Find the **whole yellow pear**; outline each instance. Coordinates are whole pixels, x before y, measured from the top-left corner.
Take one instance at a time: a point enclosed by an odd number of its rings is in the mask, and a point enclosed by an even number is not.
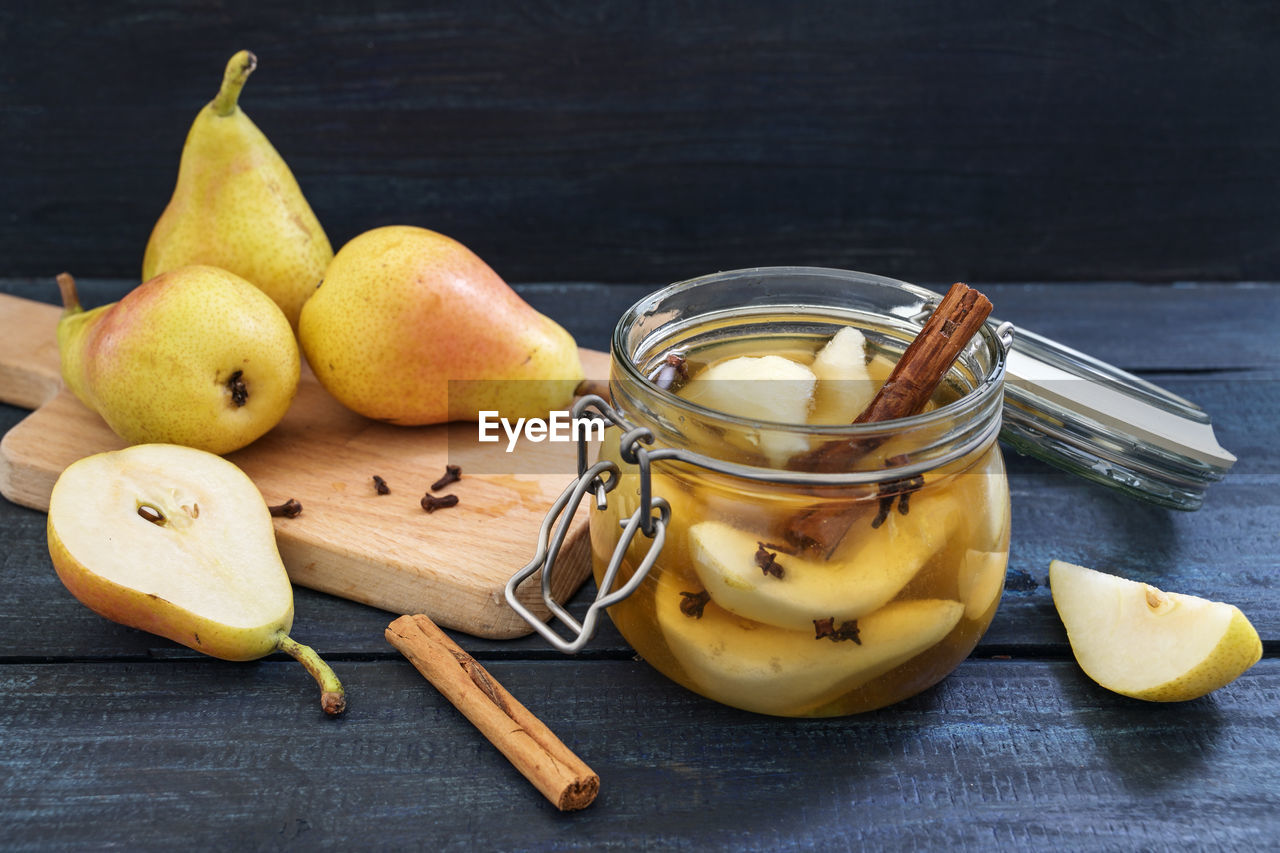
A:
[[[154,228],[144,254],[142,280],[187,264],[208,264],[228,270],[258,286],[278,304],[295,330],[301,307],[322,276],[333,255],[330,243],[287,165],[261,131],[237,105],[240,91],[256,65],[256,56],[241,50],[228,62],[220,92],[199,113],[188,133],[172,198]]]
[[[335,256],[320,287],[303,306],[298,338],[318,380],[345,406],[368,417],[406,426],[476,419],[481,410],[495,410],[509,418],[546,416],[549,411],[568,407],[584,374],[576,344],[568,332],[527,304],[486,263],[458,241],[433,231],[411,226],[391,226],[373,229],[349,241]]]
[[[57,330],[63,380],[79,399],[101,415],[114,432],[131,444],[159,442],[184,445],[218,454],[229,453],[257,439],[281,421],[298,389],[301,359],[292,329],[278,306],[260,290],[238,276],[216,267],[192,265],[162,274],[138,286],[117,303],[82,311],[71,276],[59,276],[66,308]]]

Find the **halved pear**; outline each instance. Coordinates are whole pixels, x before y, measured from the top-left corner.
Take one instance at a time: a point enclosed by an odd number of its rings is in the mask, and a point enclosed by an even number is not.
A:
[[[658,620],[669,649],[701,693],[724,703],[753,712],[782,715],[797,715],[857,687],[898,666],[941,641],[955,627],[964,609],[959,602],[937,599],[894,602],[858,620],[859,643],[816,638],[812,621],[805,631],[787,630],[742,619],[710,602],[705,606],[699,619],[681,611],[681,596],[668,587],[659,590],[656,603]]]
[[[344,689],[335,675],[313,650],[288,637],[294,615],[292,587],[278,553],[270,513],[256,486],[236,465],[214,454],[178,445],[144,444],[82,458],[64,470],[52,490],[47,526],[49,551],[59,578],[77,599],[108,619],[174,640],[198,651],[226,660],[251,660],[281,650],[298,659],[321,685],[323,710],[335,715],[345,708]]]
[[[816,378],[808,366],[777,355],[749,356],[736,357],[712,364],[695,375],[680,391],[681,396],[704,407],[739,417],[785,424],[805,424],[812,404]],[[780,464],[792,455],[810,449],[806,436],[765,429],[748,438],[773,464]]]
[[[1138,699],[1164,702],[1192,700],[1230,683],[1261,658],[1261,642],[1254,627],[1236,606],[1188,595],[1163,592],[1155,587],[1054,559],[1050,565],[1049,576],[1053,598],[1078,663],[1089,677],[1109,690]]]
[[[868,372],[864,334],[852,327],[844,327],[838,331],[818,353],[810,366],[817,380],[814,395],[814,403],[809,418],[809,423],[831,425],[852,423],[868,405],[874,396],[876,388]]]
[[[719,521],[703,521],[689,528],[689,547],[694,569],[714,602],[741,617],[792,630],[811,629],[814,618],[834,617],[838,621],[857,619],[889,602],[949,540],[961,520],[961,506],[947,493],[912,495],[908,516],[893,511],[880,527],[849,535],[831,560],[805,558],[778,553],[776,559],[783,571],[781,578],[765,573],[754,558],[764,536],[752,531],[739,529]]]

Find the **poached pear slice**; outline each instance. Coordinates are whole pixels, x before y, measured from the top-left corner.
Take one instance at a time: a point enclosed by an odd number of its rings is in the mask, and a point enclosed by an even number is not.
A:
[[[832,425],[850,424],[860,415],[874,396],[876,388],[868,372],[864,334],[852,327],[844,327],[837,332],[817,354],[810,367],[817,380],[814,392],[814,403],[808,422],[815,424]]]
[[[705,606],[699,619],[681,611],[681,596],[667,586],[657,596],[657,617],[670,651],[700,691],[722,703],[757,713],[794,716],[833,699],[897,667],[942,640],[958,623],[964,608],[959,602],[937,599],[894,602],[857,620],[858,642],[817,638],[811,621],[805,631],[787,630],[742,619],[710,602]]]
[[[834,617],[837,622],[859,618],[887,604],[948,541],[962,518],[957,500],[946,493],[932,494],[913,494],[908,516],[893,511],[883,525],[849,536],[830,561],[776,553],[776,564],[782,568],[782,577],[765,573],[755,558],[763,536],[716,521],[699,522],[689,529],[689,549],[695,571],[714,602],[741,617],[791,630],[811,630],[814,618]]]
[[[979,532],[974,543],[978,547],[967,549],[958,577],[958,595],[966,606],[966,618],[973,620],[983,616],[1001,596],[1008,562],[1008,549],[1009,500],[1004,478],[988,470],[966,475],[983,478],[977,482],[983,504],[971,510],[986,517],[986,527]]]
[[[1261,641],[1255,629],[1237,606],[1177,593],[1166,593],[1148,584],[1129,580],[1054,559],[1050,564],[1049,577],[1054,603],[1065,627],[1074,654],[1084,673],[1103,687],[1131,698],[1162,702],[1196,699],[1231,682],[1261,659]]]
[[[228,660],[251,660],[281,650],[298,659],[321,685],[323,710],[336,715],[345,708],[344,690],[336,676],[314,651],[288,637],[294,614],[292,588],[277,549],[270,513],[256,486],[236,465],[214,454],[178,445],[145,444],[86,457],[70,465],[57,480],[51,494],[47,528],[49,550],[58,577],[78,600],[108,619],[176,641],[205,654]]]
[[[739,417],[779,424],[803,425],[807,421],[812,403],[816,379],[809,367],[781,356],[767,355],[761,357],[741,356],[714,363],[696,374],[679,392],[682,397],[709,409]],[[763,427],[759,432],[745,437],[774,464],[781,464],[794,454],[808,450],[810,444],[805,436]]]
[[[987,551],[967,549],[958,579],[958,591],[960,598],[965,604],[965,617],[974,621],[987,612],[1002,594],[1008,559],[1008,551]]]

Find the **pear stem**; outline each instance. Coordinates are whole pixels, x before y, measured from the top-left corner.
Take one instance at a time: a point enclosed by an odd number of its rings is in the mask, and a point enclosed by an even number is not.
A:
[[[62,272],[55,277],[60,290],[64,308],[64,315],[78,313],[83,310],[79,299],[74,277],[70,273]]]
[[[311,647],[299,643],[283,633],[276,647],[298,660],[316,680],[322,690],[321,705],[326,714],[335,715],[341,714],[345,709],[345,696],[343,687],[333,671]]]
[[[241,50],[230,59],[226,67],[223,80],[220,88],[210,105],[216,115],[226,117],[235,112],[238,107],[238,99],[245,83],[257,64],[256,56],[248,50]]]

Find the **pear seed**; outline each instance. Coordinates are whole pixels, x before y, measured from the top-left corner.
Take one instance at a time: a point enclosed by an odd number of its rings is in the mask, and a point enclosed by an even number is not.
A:
[[[1159,609],[1168,602],[1168,597],[1160,590],[1150,585],[1146,585],[1145,594],[1147,603],[1150,608],[1154,610]]]
[[[140,504],[137,509],[138,515],[144,519],[155,524],[163,526],[166,521],[164,514],[156,508],[150,505],[144,504]]]

